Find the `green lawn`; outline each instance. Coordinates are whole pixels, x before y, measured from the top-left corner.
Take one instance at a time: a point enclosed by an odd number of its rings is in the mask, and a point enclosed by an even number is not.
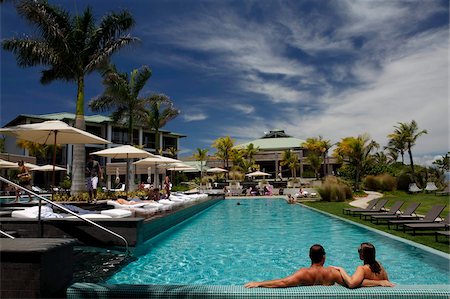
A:
[[[343,208],[351,207],[348,202],[324,202],[306,202],[305,204],[315,208],[350,220],[391,234],[406,239],[422,244],[447,253],[450,253],[450,248],[448,238],[441,236],[438,243],[435,239],[434,231],[424,232],[420,232],[414,236],[412,234],[387,228],[387,225],[383,224],[376,225],[367,220],[366,221],[353,216],[345,215],[342,212]],[[449,211],[449,198],[446,196],[436,196],[433,194],[419,194],[411,195],[404,192],[395,191],[385,194],[385,198],[389,200],[387,207],[393,204],[397,200],[401,200],[405,201],[403,208],[410,202],[420,202],[421,206],[418,210],[418,214],[425,214],[432,205],[441,204],[447,205],[446,209],[440,214],[443,218]]]

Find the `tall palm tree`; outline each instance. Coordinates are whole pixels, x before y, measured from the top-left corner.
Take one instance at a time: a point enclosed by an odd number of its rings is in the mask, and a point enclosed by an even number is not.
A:
[[[387,146],[384,148],[388,150],[388,151],[393,157],[395,156],[394,152],[398,153],[396,154],[397,158],[400,153],[402,165],[403,163],[404,165],[404,154],[407,149],[407,146],[406,141],[402,135],[395,132],[393,133],[388,135],[389,140]]]
[[[308,152],[307,158],[310,164],[311,168],[313,168],[315,175],[316,179],[319,179],[319,170],[322,164],[323,160],[323,156],[326,150],[324,146],[323,140],[321,136],[319,136],[319,138],[314,137],[312,138],[307,138],[306,141],[301,144],[301,147],[305,148]]]
[[[299,166],[298,155],[294,152],[289,149],[290,150],[285,150],[283,153],[280,163],[283,166],[288,166],[288,167],[291,171],[291,176],[295,178],[294,179],[296,178],[296,170]]]
[[[359,184],[362,174],[364,167],[369,161],[371,158],[371,152],[380,146],[374,141],[366,134],[356,137],[347,137],[342,139],[341,141],[337,143],[337,147],[334,152],[335,156],[342,160],[347,162],[355,168],[355,190],[359,192]]]
[[[224,164],[224,168],[228,170],[229,168],[229,164],[230,154],[234,145],[234,140],[229,136],[225,136],[227,137],[222,137],[215,140],[211,147],[213,147],[217,149],[216,156],[223,161]]]
[[[130,13],[123,11],[116,13],[111,13],[104,16],[98,26],[90,7],[86,8],[82,15],[73,17],[66,11],[50,4],[44,0],[23,0],[17,3],[17,12],[35,26],[37,30],[36,36],[30,37],[5,39],[2,43],[3,49],[15,53],[18,66],[25,67],[44,66],[40,82],[46,84],[59,80],[77,83],[77,91],[75,128],[85,129],[84,112],[84,96],[85,76],[107,63],[111,55],[138,39],[124,33],[134,25],[134,21]],[[72,176],[73,180],[71,194],[78,194],[85,190],[84,178],[85,150],[85,145],[74,145],[74,150]]]
[[[151,76],[151,69],[147,66],[143,66],[139,69],[134,69],[130,74],[118,72],[114,65],[111,65],[102,72],[103,79],[104,90],[101,95],[93,99],[89,104],[90,109],[95,112],[104,111],[109,111],[113,110],[111,117],[112,121],[117,124],[126,124],[128,132],[128,138],[130,145],[133,145],[133,132],[135,123],[144,119],[146,114],[144,112],[145,102],[145,98],[139,97],[139,94]]]
[[[198,161],[200,161],[201,174],[200,179],[200,186],[202,185],[203,177],[203,162],[207,160],[207,154],[209,150],[207,149],[205,149],[197,148],[197,152],[193,154],[194,158]]]
[[[418,138],[419,137],[424,134],[427,134],[427,130],[421,130],[420,132],[418,126],[415,120],[412,120],[411,123],[400,123],[396,126],[394,126],[395,130],[393,134],[399,136],[406,143],[406,147],[409,155],[411,168],[413,179],[415,179],[415,172],[412,153],[412,148],[415,144]]]
[[[143,111],[146,113],[146,122],[150,128],[155,131],[155,148],[156,152],[163,150],[160,139],[160,129],[164,127],[168,122],[178,116],[180,112],[179,110],[173,107],[173,103],[167,95],[161,94],[154,94],[149,97],[146,101],[148,108]]]

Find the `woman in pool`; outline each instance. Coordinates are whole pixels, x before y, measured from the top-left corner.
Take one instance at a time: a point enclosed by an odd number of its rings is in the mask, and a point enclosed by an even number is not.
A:
[[[387,273],[380,263],[375,259],[375,247],[370,243],[362,243],[358,249],[359,257],[364,262],[364,266],[358,266],[355,272],[351,277],[342,267],[333,267],[340,272],[343,279],[346,284],[349,288],[356,288],[362,286],[362,282],[366,279],[368,280],[379,281],[381,286],[395,286],[389,281]]]

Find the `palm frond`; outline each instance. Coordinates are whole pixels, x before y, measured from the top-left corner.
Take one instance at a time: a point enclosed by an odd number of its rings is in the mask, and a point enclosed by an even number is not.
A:
[[[144,65],[139,70],[135,70],[137,71],[133,79],[133,84],[131,84],[132,89],[131,91],[134,96],[137,97],[139,93],[145,85],[151,76],[152,75],[152,71],[151,70],[148,66]]]

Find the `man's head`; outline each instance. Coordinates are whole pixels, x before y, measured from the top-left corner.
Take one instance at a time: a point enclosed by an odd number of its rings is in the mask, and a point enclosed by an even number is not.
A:
[[[316,244],[312,246],[311,246],[309,254],[312,264],[316,264],[321,263],[322,265],[325,261],[325,256],[326,254],[324,249],[321,245],[317,244]]]

